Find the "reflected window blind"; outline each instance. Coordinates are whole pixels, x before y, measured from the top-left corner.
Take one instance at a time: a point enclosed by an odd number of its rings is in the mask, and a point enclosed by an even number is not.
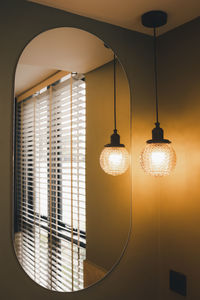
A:
[[[46,288],[57,291],[74,291],[84,288],[83,267],[83,261],[86,257],[86,184],[85,180],[86,132],[86,112],[85,81],[73,78],[70,73],[57,82],[41,90],[27,99],[17,103],[16,134],[16,163],[15,180],[16,194],[15,247],[18,258],[23,268],[34,281]]]

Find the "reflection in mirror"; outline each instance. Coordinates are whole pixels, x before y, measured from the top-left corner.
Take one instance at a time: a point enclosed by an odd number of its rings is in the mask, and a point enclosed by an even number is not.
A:
[[[59,28],[42,33],[30,42],[23,52],[18,63],[15,80],[16,112],[15,141],[15,184],[14,207],[14,245],[17,257],[24,271],[38,284],[50,290],[65,292],[70,292],[83,289],[99,281],[112,269],[119,260],[126,245],[129,233],[130,221],[130,206],[131,180],[129,171],[117,177],[110,176],[101,169],[99,162],[100,153],[108,138],[113,128],[113,54],[111,50],[105,47],[103,42],[96,37],[82,30],[71,28]],[[126,77],[118,61],[116,67],[118,120],[119,130],[122,141],[130,153],[130,122],[129,89]]]

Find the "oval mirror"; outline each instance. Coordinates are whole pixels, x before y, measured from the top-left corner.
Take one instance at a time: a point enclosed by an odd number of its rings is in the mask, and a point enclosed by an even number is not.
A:
[[[16,71],[15,84],[16,107],[15,136],[15,180],[14,215],[14,244],[16,255],[24,271],[39,285],[53,291],[70,292],[81,290],[99,281],[118,263],[127,243],[130,227],[131,181],[130,174],[130,168],[123,174],[119,176],[108,175],[100,167],[99,158],[105,144],[109,143],[114,126],[113,121],[113,80],[114,76],[113,65],[113,52],[104,43],[95,36],[85,31],[73,28],[59,28],[44,32],[32,40],[25,48],[19,60]],[[125,73],[117,60],[115,69],[116,81],[117,127],[121,137],[121,143],[126,144],[126,148],[130,153],[130,111],[129,88]]]

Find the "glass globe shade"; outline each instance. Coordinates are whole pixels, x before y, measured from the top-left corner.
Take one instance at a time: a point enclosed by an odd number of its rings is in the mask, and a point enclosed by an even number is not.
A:
[[[140,161],[142,167],[147,174],[154,176],[165,176],[170,174],[170,173],[174,168],[176,164],[176,155],[174,150],[171,145],[172,144],[166,143],[149,143],[151,144],[147,144],[145,148],[141,154]]]
[[[105,147],[101,153],[100,158],[100,165],[101,167],[107,174],[115,176],[123,174],[128,168],[129,166],[129,154],[125,147]]]

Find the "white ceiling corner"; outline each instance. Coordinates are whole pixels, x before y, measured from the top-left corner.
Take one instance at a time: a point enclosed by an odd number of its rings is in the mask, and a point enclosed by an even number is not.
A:
[[[19,61],[16,72],[15,89],[16,94],[19,94],[33,86],[58,70],[73,71],[82,73],[86,73],[112,60],[113,56],[112,51],[104,47],[103,42],[95,36],[85,31],[73,28],[59,28],[44,32],[32,40],[27,46],[23,52]],[[200,0],[194,0],[187,1],[181,0],[133,0],[103,0],[99,1],[91,0],[34,0],[26,0],[81,15],[109,23],[129,29],[144,33],[151,34],[152,30],[144,27],[141,23],[141,15],[146,12],[152,10],[165,10],[168,14],[168,23],[164,26],[160,28],[158,34],[166,32],[199,16],[200,8]]]
[[[159,30],[161,34],[168,31],[193,19],[200,15],[200,0],[192,0],[188,1],[184,0],[136,0],[103,0],[99,1],[91,0],[66,0],[27,0],[27,1],[41,4],[77,14],[95,19],[116,25],[129,29],[149,34],[151,34],[151,29],[145,28],[141,23],[141,15],[146,12],[152,10],[162,10],[168,12],[168,23]]]

